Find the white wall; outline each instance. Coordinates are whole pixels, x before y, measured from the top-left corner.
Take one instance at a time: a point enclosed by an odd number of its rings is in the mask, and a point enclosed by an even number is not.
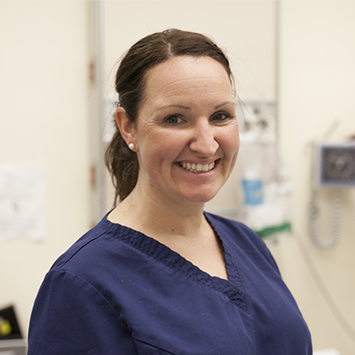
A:
[[[353,271],[355,267],[354,255],[355,245],[354,231],[355,197],[354,189],[343,192],[342,230],[340,244],[332,250],[321,250],[310,242],[307,218],[310,184],[310,142],[323,135],[335,119],[339,118],[340,124],[333,134],[333,139],[342,139],[355,133],[355,109],[353,97],[355,86],[355,2],[338,0],[320,1],[315,0],[301,1],[281,0],[280,25],[280,89],[279,104],[280,132],[279,136],[282,161],[286,165],[295,184],[293,212],[293,223],[295,232],[305,245],[315,266],[350,325],[355,329],[355,281]],[[341,328],[325,302],[310,273],[293,238],[284,238],[272,250],[277,259],[284,277],[295,296],[312,332],[315,349],[337,348],[341,355],[350,355],[355,353],[355,339],[351,340]],[[320,197],[321,205],[320,228],[326,238],[330,235],[331,215],[331,193],[322,192]]]
[[[0,309],[10,304],[15,304],[21,323],[22,329],[26,336],[29,317],[34,299],[42,279],[54,260],[84,232],[89,228],[90,216],[89,157],[89,132],[88,105],[90,97],[88,86],[88,61],[87,4],[83,1],[29,1],[0,1],[0,163],[25,163],[40,162],[45,165],[46,175],[46,218],[47,226],[45,240],[39,243],[33,243],[26,240],[19,240],[0,243]]]

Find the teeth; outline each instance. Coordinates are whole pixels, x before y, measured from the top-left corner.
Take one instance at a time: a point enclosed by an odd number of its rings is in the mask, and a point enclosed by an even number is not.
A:
[[[180,165],[182,167],[186,170],[193,172],[205,172],[209,171],[213,169],[215,165],[215,162],[213,162],[209,164],[198,164],[182,162]]]

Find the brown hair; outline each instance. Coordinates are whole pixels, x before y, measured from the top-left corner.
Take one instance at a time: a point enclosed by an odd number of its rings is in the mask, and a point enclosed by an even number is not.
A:
[[[233,77],[228,60],[222,50],[210,39],[202,34],[174,29],[169,29],[162,32],[158,32],[147,36],[141,39],[130,48],[121,61],[116,74],[115,87],[118,94],[118,105],[124,108],[127,116],[131,122],[135,123],[137,119],[139,110],[144,99],[145,89],[145,83],[147,72],[157,65],[177,56],[207,56],[213,58],[223,65],[233,85]],[[137,183],[139,168],[138,160],[136,153],[131,151],[123,139],[116,124],[116,131],[106,151],[105,158],[106,165],[109,170],[115,190],[114,206],[117,204],[117,199],[124,200],[131,192]]]

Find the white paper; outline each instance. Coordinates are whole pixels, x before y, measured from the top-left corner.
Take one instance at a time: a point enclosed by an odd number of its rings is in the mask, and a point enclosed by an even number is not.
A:
[[[0,241],[19,238],[32,240],[34,241],[43,240],[45,233],[45,170],[43,164],[0,164]]]

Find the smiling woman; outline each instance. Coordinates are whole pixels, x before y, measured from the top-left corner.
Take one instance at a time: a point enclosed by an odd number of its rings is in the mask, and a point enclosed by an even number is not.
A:
[[[235,164],[239,147],[238,127],[234,99],[230,81],[224,67],[217,61],[209,57],[194,57],[186,55],[175,57],[156,66],[147,73],[144,100],[141,106],[135,124],[129,119],[123,106],[118,108],[116,114],[116,121],[124,141],[134,143],[139,165],[139,171],[137,185],[128,198],[129,203],[135,199],[141,203],[132,205],[145,206],[144,199],[148,199],[155,204],[154,211],[170,209],[176,213],[178,206],[186,211],[192,204],[194,209],[199,208],[203,211],[203,204],[214,197],[230,175]],[[124,218],[126,224],[127,217],[123,217],[122,212],[128,202],[124,200],[109,218]],[[143,213],[135,208],[136,213]],[[144,206],[145,214],[149,213]],[[130,213],[134,220],[138,219]],[[130,227],[137,228],[136,224]]]
[[[133,45],[122,60],[117,72],[116,85],[119,101],[115,117],[117,131],[107,151],[106,161],[113,178],[120,203],[94,228],[85,235],[57,260],[45,278],[34,305],[29,334],[29,354],[124,354],[277,355],[312,354],[311,338],[307,327],[292,296],[282,280],[272,256],[257,235],[240,223],[203,212],[204,204],[215,196],[231,174],[238,156],[239,138],[232,76],[226,56],[211,40],[200,34],[176,30],[167,30],[144,38]]]

